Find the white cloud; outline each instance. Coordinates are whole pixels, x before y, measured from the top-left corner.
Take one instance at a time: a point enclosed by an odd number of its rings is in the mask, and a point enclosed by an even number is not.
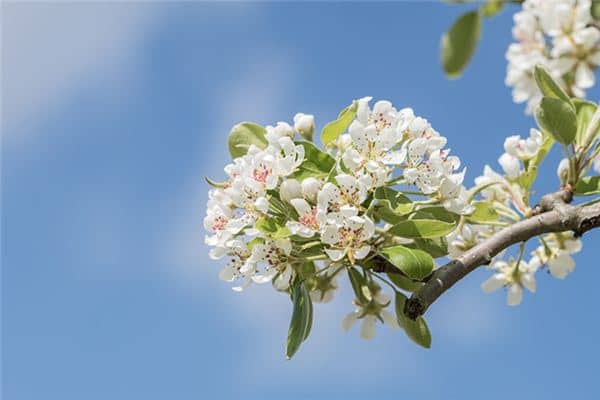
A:
[[[14,3],[2,5],[3,80],[2,85],[3,109],[3,137],[7,133],[12,141],[21,136],[63,104],[80,89],[88,85],[96,85],[100,82],[115,81],[122,83],[129,81],[139,51],[137,47],[154,20],[156,8],[145,5],[127,4],[68,3],[56,4],[33,3],[21,4]]]

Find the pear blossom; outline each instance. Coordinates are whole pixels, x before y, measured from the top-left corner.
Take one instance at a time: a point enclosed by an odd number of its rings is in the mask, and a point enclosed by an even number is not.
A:
[[[337,214],[330,218],[326,221],[321,233],[321,240],[330,247],[325,249],[325,252],[332,261],[338,261],[347,256],[349,261],[354,264],[355,260],[359,260],[364,259],[369,253],[372,247],[367,243],[374,236],[375,227],[373,222],[366,216],[360,216],[356,215],[348,216]]]
[[[292,234],[298,235],[302,237],[309,238],[313,236],[320,231],[320,227],[325,215],[323,213],[319,214],[316,206],[312,206],[305,200],[301,198],[296,198],[291,200],[291,203],[297,212],[299,217],[298,221],[287,221],[286,226]]]
[[[530,264],[523,260],[518,263],[512,259],[507,262],[500,260],[495,262],[491,265],[491,269],[495,271],[494,275],[484,282],[481,287],[484,292],[489,293],[494,291],[503,287],[507,287],[507,304],[511,306],[519,305],[521,303],[523,294],[523,288],[528,289],[531,293],[535,293],[536,287],[535,273],[538,267]]]
[[[302,198],[302,188],[299,182],[295,179],[286,179],[281,183],[279,193],[281,200],[290,203],[292,199]]]
[[[310,293],[311,300],[316,303],[326,303],[330,302],[334,298],[334,294],[338,287],[337,279],[335,275],[321,274],[316,277],[314,285]]]
[[[535,65],[543,65],[550,73],[557,83],[573,95],[583,97],[586,89],[594,85],[595,79],[593,71],[600,63],[600,31],[596,27],[588,25],[592,21],[591,12],[591,0],[525,0],[522,4],[522,10],[514,15],[513,37],[517,41],[509,46],[506,56],[508,63],[505,83],[513,88],[513,100],[518,103],[527,101],[526,113],[531,114],[541,99],[541,93],[534,82],[533,71]]]
[[[537,155],[541,147],[543,138],[541,132],[533,127],[530,131],[530,138],[522,139],[519,135],[509,136],[504,143],[504,148],[506,153],[523,161],[529,160]]]
[[[568,180],[570,165],[569,166],[569,161],[567,158],[563,158],[559,163],[556,173],[562,184],[565,184]]]
[[[252,249],[252,254],[250,258],[252,269],[244,272],[251,272],[251,278],[253,282],[261,284],[272,281],[276,277],[277,277],[273,283],[277,290],[284,290],[288,288],[290,282],[294,275],[294,271],[289,262],[289,257],[292,249],[292,245],[290,239],[284,239],[274,240],[268,239],[263,243],[256,244]]]
[[[342,329],[347,332],[359,319],[363,319],[360,332],[360,337],[367,340],[374,338],[376,331],[376,324],[378,320],[386,325],[393,330],[397,329],[398,325],[395,316],[385,309],[391,302],[391,298],[380,291],[376,291],[371,301],[367,304],[363,304],[356,300],[355,301],[356,308],[343,319],[342,324]]]
[[[301,113],[297,113],[294,117],[294,129],[303,137],[307,140],[312,140],[313,133],[315,128],[314,117],[313,115]]]
[[[539,267],[547,265],[552,276],[559,279],[565,279],[568,274],[574,271],[575,267],[575,262],[570,255],[579,252],[582,248],[582,242],[570,232],[547,234],[542,239],[542,245],[532,252],[532,257],[531,262]]]
[[[314,204],[317,200],[317,196],[323,184],[321,181],[313,177],[308,177],[302,181],[301,186],[301,190],[303,197]]]
[[[504,153],[499,157],[498,162],[503,169],[505,174],[508,179],[517,179],[522,172],[521,169],[521,165],[518,158],[508,153]]]

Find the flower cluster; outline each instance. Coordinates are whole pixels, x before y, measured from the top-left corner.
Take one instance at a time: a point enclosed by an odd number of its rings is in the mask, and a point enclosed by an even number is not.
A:
[[[472,193],[480,195],[483,203],[492,208],[497,215],[497,219],[491,220],[465,222],[448,236],[450,258],[455,258],[492,235],[500,228],[509,225],[529,216],[531,212],[528,202],[528,188],[521,178],[527,173],[525,166],[530,165],[543,149],[544,139],[542,133],[535,129],[531,129],[529,137],[511,136],[504,141],[504,153],[499,157],[498,162],[502,169],[502,174],[496,172],[489,166],[485,165],[483,175],[476,178]],[[522,253],[517,260],[510,258],[504,261],[505,251],[498,255],[489,266],[494,271],[494,275],[482,284],[482,289],[487,293],[503,287],[507,289],[507,304],[512,305],[521,304],[523,287],[534,293],[536,288],[535,273],[546,266],[553,277],[561,279],[574,270],[575,264],[570,255],[581,250],[581,241],[573,236],[571,232],[551,233],[538,238],[540,245],[532,252],[529,260],[525,259]]]
[[[533,74],[534,66],[538,64],[545,66],[558,83],[572,96],[584,97],[585,90],[593,86],[595,82],[593,70],[600,64],[600,30],[591,24],[591,0],[525,0],[522,5],[522,10],[514,15],[513,37],[516,41],[509,46],[506,56],[509,63],[505,83],[513,89],[513,100],[518,103],[527,102],[526,113],[532,113],[541,98],[541,94],[535,82]]]
[[[365,268],[365,287],[372,291],[367,301],[359,291],[355,303],[358,309],[343,321],[346,329],[357,319],[364,319],[361,337],[372,338],[376,321],[385,322],[395,328],[396,321],[386,309],[391,302],[373,280],[373,276],[366,266],[384,244],[390,246],[388,228],[374,210],[377,203],[375,194],[379,189],[399,185],[425,198],[421,203],[440,207],[452,216],[472,212],[463,183],[465,170],[459,171],[461,161],[445,147],[447,140],[431,127],[426,119],[416,116],[410,107],[398,110],[388,101],[378,101],[370,108],[370,96],[354,101],[350,109],[353,118],[328,146],[326,151],[320,151],[311,141],[314,129],[314,117],[306,114],[296,114],[293,126],[283,122],[264,128],[263,134],[244,136],[240,142],[246,151],[225,167],[226,181],[220,184],[212,182],[204,225],[207,232],[205,243],[212,247],[209,255],[214,259],[229,259],[219,276],[222,280],[236,282],[234,290],[241,291],[252,283],[261,284],[271,282],[278,291],[291,291],[295,279],[304,282],[314,303],[330,301],[338,285],[339,273],[357,265]],[[415,202],[414,211],[418,211],[420,202]],[[298,136],[308,140],[299,142]]]

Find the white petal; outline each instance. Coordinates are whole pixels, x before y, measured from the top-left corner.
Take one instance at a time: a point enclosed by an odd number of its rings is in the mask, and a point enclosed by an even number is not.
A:
[[[345,332],[346,331],[350,330],[357,320],[358,316],[358,312],[353,312],[349,314],[342,320],[342,328]]]
[[[497,273],[488,279],[481,285],[481,289],[486,293],[490,293],[501,288],[505,285],[505,279],[504,274],[499,274]]]
[[[329,256],[332,261],[338,261],[344,257],[346,253],[344,250],[332,249],[325,249],[326,254]]]
[[[520,304],[522,300],[522,298],[523,292],[521,287],[517,284],[511,284],[508,289],[507,298],[507,304],[510,306],[515,306]]]
[[[372,315],[368,315],[364,317],[361,328],[360,334],[361,338],[369,340],[370,339],[374,338],[376,330],[376,317]]]

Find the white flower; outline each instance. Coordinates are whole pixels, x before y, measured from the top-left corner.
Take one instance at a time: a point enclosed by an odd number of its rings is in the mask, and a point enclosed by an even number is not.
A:
[[[571,232],[563,232],[545,235],[542,240],[542,245],[532,252],[532,262],[537,266],[547,265],[549,270],[553,277],[560,279],[564,279],[570,273],[574,271],[575,267],[575,262],[570,255],[579,252],[582,248],[582,242],[574,236]]]
[[[291,204],[293,205],[299,216],[298,221],[287,221],[286,226],[290,231],[293,234],[308,238],[312,237],[316,233],[320,230],[320,227],[324,214],[318,215],[316,206],[312,206],[304,199],[297,198],[291,200]]]
[[[507,189],[510,185],[505,178],[493,170],[489,165],[485,165],[483,174],[475,179],[475,184],[478,186],[486,186],[486,188],[481,191],[483,197],[491,201],[497,201],[501,203],[506,203],[510,198],[510,193]]]
[[[514,179],[518,178],[521,173],[521,169],[519,159],[507,153],[503,153],[498,160],[499,164],[500,164],[504,171],[506,176],[510,179]]]
[[[518,265],[513,259],[508,262],[502,261],[497,261],[492,264],[491,269],[495,270],[494,275],[484,282],[481,287],[484,292],[489,293],[503,287],[507,287],[507,304],[512,306],[520,304],[522,300],[523,288],[527,288],[530,292],[535,293],[536,289],[535,273],[538,267],[530,264],[523,260]]]
[[[302,136],[307,140],[311,140],[312,138],[315,126],[314,121],[314,116],[309,114],[297,113],[294,117],[294,127],[299,133]]]
[[[288,179],[283,181],[279,189],[279,193],[281,200],[290,203],[292,199],[302,198],[302,191],[301,184],[295,179]]]
[[[366,200],[367,194],[367,189],[365,185],[351,175],[342,174],[336,176],[336,180],[339,185],[339,187],[329,182],[325,183],[317,196],[317,208],[319,212],[325,214],[341,212],[348,214],[356,214],[355,209]]]
[[[265,129],[266,131],[265,136],[269,144],[278,146],[279,139],[286,137],[290,139],[294,137],[294,130],[288,123],[282,122],[278,122],[275,127],[271,126],[267,126]]]
[[[226,281],[231,282],[242,277],[243,281],[242,284],[231,288],[235,291],[241,291],[247,287],[251,282],[251,275],[247,274],[247,271],[253,270],[253,268],[250,251],[249,251],[244,243],[238,240],[233,240],[228,243],[228,255],[230,258],[230,262],[220,271],[219,276],[220,279]]]
[[[321,181],[313,177],[308,177],[301,182],[301,189],[303,197],[314,204],[317,200],[317,196],[323,184]]]
[[[389,326],[393,331],[398,327],[396,319],[393,315],[384,308],[390,304],[390,298],[386,295],[378,291],[373,297],[372,301],[368,304],[363,305],[355,300],[357,308],[343,319],[342,324],[342,329],[345,331],[349,331],[358,319],[363,319],[360,334],[361,338],[366,339],[370,339],[374,338],[376,330],[376,322],[379,320]]]
[[[562,184],[565,184],[568,180],[570,165],[569,166],[569,161],[567,158],[563,158],[560,162],[557,168],[557,175],[559,178]]]
[[[293,269],[289,263],[289,257],[292,247],[291,241],[287,239],[272,240],[268,239],[263,243],[257,243],[252,249],[252,254],[250,258],[251,264],[245,273],[250,274],[253,282],[261,284],[272,281],[275,276],[278,276],[273,285],[279,290],[284,290],[289,287],[289,283],[293,277]]]
[[[331,247],[324,250],[332,261],[338,261],[347,256],[351,263],[354,263],[356,259],[363,259],[369,254],[371,247],[367,242],[373,236],[375,228],[373,222],[367,217],[352,216],[348,217],[341,214],[337,214],[325,221],[321,234],[321,240]]]
[[[475,225],[463,224],[460,228],[453,231],[447,237],[449,257],[454,259],[459,257],[466,251],[478,244],[482,239],[481,232],[485,229],[481,226]]]
[[[543,138],[541,132],[535,129],[530,129],[530,137],[526,139],[521,139],[521,137],[517,135],[506,138],[504,145],[505,152],[523,161],[529,160],[537,155],[541,147]]]

